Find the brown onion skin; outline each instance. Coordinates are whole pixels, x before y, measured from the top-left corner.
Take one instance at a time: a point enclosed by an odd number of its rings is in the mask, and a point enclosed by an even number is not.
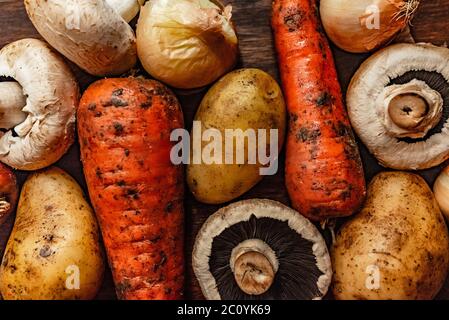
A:
[[[404,14],[397,6],[403,5],[407,2],[411,2],[416,4],[415,11],[419,2],[416,0],[395,0],[391,1],[387,0],[358,0],[356,4],[351,0],[333,0],[322,0],[320,4],[320,10],[322,22],[328,38],[338,47],[343,50],[352,53],[364,53],[371,52],[387,45],[405,28],[412,17],[414,11],[408,15]],[[365,8],[372,4],[378,5],[380,14],[380,28],[368,29],[366,26],[371,14],[365,12]],[[347,4],[347,11],[342,12],[342,8]],[[352,8],[354,16],[350,18]],[[396,14],[401,14],[400,18],[397,18]]]

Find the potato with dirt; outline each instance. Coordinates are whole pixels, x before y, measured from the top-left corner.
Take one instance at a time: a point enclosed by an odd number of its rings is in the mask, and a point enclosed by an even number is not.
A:
[[[28,177],[22,189],[17,210],[16,220],[5,251],[0,269],[0,293],[5,300],[47,300],[94,299],[101,285],[105,266],[99,236],[99,231],[93,211],[84,197],[83,191],[73,178],[61,169],[54,167],[44,171],[39,171]]]
[[[369,187],[367,200],[361,212],[343,226],[337,235],[332,251],[332,256],[334,271],[334,282],[333,291],[336,299],[391,300],[416,300],[434,299],[444,283],[449,269],[449,239],[446,224],[433,194],[423,178],[414,174],[402,172],[383,172],[375,177]]]

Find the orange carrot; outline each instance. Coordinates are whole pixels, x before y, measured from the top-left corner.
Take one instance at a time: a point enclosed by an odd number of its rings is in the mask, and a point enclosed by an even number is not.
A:
[[[361,206],[366,193],[366,189],[360,156],[344,105],[331,50],[322,28],[318,15],[318,0],[274,0],[272,22],[282,81],[290,118],[287,142],[286,169],[286,185],[294,208],[312,220],[319,221],[331,218],[351,215]]]
[[[157,299],[178,299],[182,297],[184,267],[183,246],[183,168],[172,164],[170,157],[171,143],[170,136],[172,130],[183,127],[182,111],[176,97],[163,85],[156,81],[131,78],[125,79],[108,79],[99,81],[90,86],[82,98],[78,112],[78,130],[81,148],[81,156],[90,197],[99,221],[115,284],[118,297],[122,299],[142,300]]]

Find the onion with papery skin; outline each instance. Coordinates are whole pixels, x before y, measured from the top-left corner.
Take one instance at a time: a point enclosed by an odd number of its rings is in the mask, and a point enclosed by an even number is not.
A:
[[[331,41],[340,48],[348,52],[357,53],[369,52],[379,48],[387,44],[404,29],[412,18],[419,5],[420,0],[321,0],[320,7],[321,19],[326,32]]]
[[[436,199],[441,210],[444,215],[449,222],[449,167],[446,167],[441,173],[436,180],[433,188]]]
[[[232,9],[231,5],[224,7],[215,1],[205,0],[153,0],[147,2],[141,10],[137,28],[137,44],[140,61],[147,72],[157,79],[173,87],[183,89],[191,89],[205,86],[213,82],[232,69],[236,62],[238,51],[238,40],[231,21],[231,13]]]

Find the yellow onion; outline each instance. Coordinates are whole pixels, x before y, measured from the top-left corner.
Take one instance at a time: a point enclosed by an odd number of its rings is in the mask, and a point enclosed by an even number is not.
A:
[[[137,44],[140,61],[147,72],[157,79],[176,88],[191,89],[205,86],[213,82],[232,69],[236,62],[238,53],[238,41],[231,19],[232,6],[224,7],[215,1],[203,0],[153,0],[147,2],[141,10],[137,28]]]
[[[328,36],[332,42],[345,51],[356,53],[360,53],[372,51],[387,44],[399,33],[405,28],[413,16],[419,4],[419,0],[321,0],[320,7],[320,12],[323,25]]]
[[[441,210],[444,215],[448,220],[449,222],[449,167],[446,167],[441,173],[436,180],[434,186],[434,191],[435,197]]]

